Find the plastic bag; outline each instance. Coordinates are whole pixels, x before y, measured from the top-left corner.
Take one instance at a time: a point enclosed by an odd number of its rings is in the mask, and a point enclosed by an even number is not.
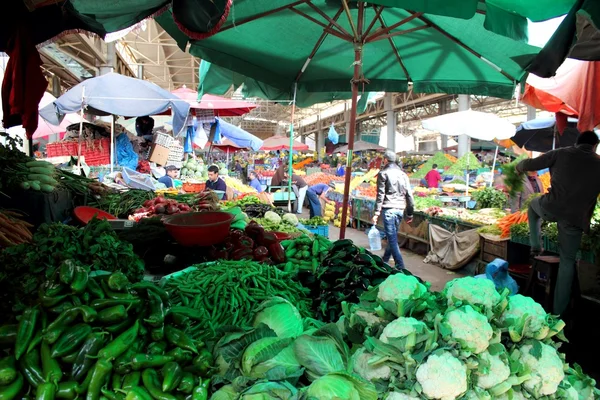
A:
[[[120,134],[116,139],[116,159],[117,165],[135,170],[138,165],[138,154],[134,151],[133,146],[129,140],[127,134]]]
[[[382,246],[381,241],[381,236],[379,231],[376,226],[372,226],[368,233],[368,237],[369,241],[370,251],[377,251],[381,250]]]
[[[510,295],[514,295],[518,293],[519,287],[515,280],[509,275],[508,270],[509,266],[508,262],[502,259],[498,258],[486,265],[486,272],[487,273],[475,276],[476,278],[487,279],[493,281],[497,289],[501,290],[508,288],[510,292]]]
[[[332,123],[329,130],[328,134],[328,138],[333,144],[337,144],[339,140],[339,135],[335,129],[333,123]]]

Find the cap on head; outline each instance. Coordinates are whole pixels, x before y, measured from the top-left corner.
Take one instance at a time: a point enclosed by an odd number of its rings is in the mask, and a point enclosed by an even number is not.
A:
[[[170,165],[165,167],[165,171],[171,171],[175,170],[175,171],[179,170],[178,168],[172,165]]]
[[[397,158],[396,153],[391,150],[386,150],[384,154],[384,159],[385,159],[390,162],[396,162]]]

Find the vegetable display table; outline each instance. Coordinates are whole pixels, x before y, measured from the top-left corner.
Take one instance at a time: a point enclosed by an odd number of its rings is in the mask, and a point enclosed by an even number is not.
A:
[[[72,193],[65,189],[57,189],[50,193],[39,192],[31,190],[11,193],[10,197],[0,196],[0,208],[2,208],[19,211],[24,215],[23,219],[37,227],[43,223],[64,222],[70,219],[74,206]]]

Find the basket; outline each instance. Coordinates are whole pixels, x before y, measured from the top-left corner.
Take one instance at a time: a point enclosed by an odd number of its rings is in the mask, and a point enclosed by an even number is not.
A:
[[[136,171],[130,169],[124,166],[122,173],[123,178],[127,184],[129,186],[133,188],[138,189],[150,191],[154,191],[155,187],[149,175],[142,174]]]
[[[329,238],[329,227],[328,225],[325,225],[321,226],[304,226],[304,230],[305,229],[311,233],[323,236],[327,238]]]
[[[110,140],[106,138],[102,139],[90,140],[82,140],[81,145],[81,155],[85,157],[85,161],[88,166],[97,166],[110,164]],[[46,146],[46,150],[48,157],[78,156],[79,147],[79,141],[67,141],[65,142],[61,142],[51,143]]]
[[[199,193],[204,191],[206,186],[206,183],[196,183],[184,182],[182,186],[182,189],[187,193]]]
[[[530,245],[530,241],[529,237],[525,236],[519,236],[511,235],[510,240],[511,241],[515,243],[516,243],[529,246]]]

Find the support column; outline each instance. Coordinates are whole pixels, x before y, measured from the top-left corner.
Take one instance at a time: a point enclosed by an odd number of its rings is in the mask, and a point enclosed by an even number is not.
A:
[[[449,102],[448,100],[444,100],[439,103],[439,115],[443,115],[447,113],[449,109]],[[448,147],[448,136],[446,135],[440,135],[441,137],[441,150],[442,150]]]
[[[100,66],[99,71],[99,75],[104,75],[109,73],[114,72],[116,59],[116,48],[114,42],[109,42],[111,43],[107,43],[106,58],[106,62]]]
[[[138,70],[137,75],[138,79],[144,79],[144,65],[142,64],[138,64]],[[195,75],[193,74],[192,74],[193,76]]]
[[[396,149],[396,145],[395,141],[396,135],[396,118],[394,110],[392,105],[393,93],[387,93],[386,91],[384,99],[384,108],[386,112],[387,126],[387,148],[393,150],[395,153]]]
[[[306,142],[306,137],[305,135],[301,135],[300,138],[301,143],[305,144]]]
[[[351,120],[350,110],[347,110],[345,113],[345,129],[346,143],[347,143],[349,139],[349,134],[351,129],[351,125],[350,118]]]
[[[53,75],[52,78],[52,95],[57,98],[60,97],[61,93],[61,82],[60,78],[56,75]]]
[[[528,105],[527,106],[527,121],[533,120],[537,117],[536,116],[537,111],[535,107]]]
[[[466,153],[470,151],[470,141],[468,136],[464,135],[460,135],[458,138],[458,158],[466,154]],[[459,112],[461,111],[465,111],[469,110],[470,106],[470,95],[458,95],[458,108]]]

